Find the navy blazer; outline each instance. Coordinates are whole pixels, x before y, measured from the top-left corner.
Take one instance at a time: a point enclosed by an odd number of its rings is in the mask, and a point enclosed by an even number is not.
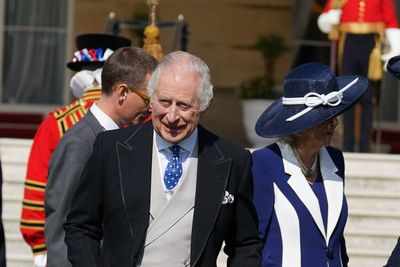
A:
[[[344,163],[342,153],[338,150],[331,147],[322,148],[319,153],[320,172],[321,174],[319,186],[320,193],[316,194],[306,180],[299,167],[288,159],[287,155],[282,156],[281,149],[277,144],[253,152],[254,200],[259,218],[259,233],[264,243],[262,254],[263,258],[262,266],[297,267],[319,267],[323,266],[336,267],[347,266],[348,259],[346,251],[343,233],[347,218],[348,212],[343,183],[344,179]]]
[[[399,238],[397,243],[391,254],[385,267],[393,267],[400,266],[400,238]]]

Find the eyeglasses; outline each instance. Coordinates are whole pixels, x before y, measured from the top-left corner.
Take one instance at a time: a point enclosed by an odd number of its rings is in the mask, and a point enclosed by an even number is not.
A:
[[[139,119],[140,122],[146,121],[146,119],[148,119],[151,113],[149,109],[150,99],[150,97],[146,94],[142,92],[142,90],[133,89],[129,88],[129,90],[130,90],[137,95],[142,99],[144,103],[147,108],[147,111],[142,113]]]
[[[150,102],[150,98],[147,94],[143,93],[142,92],[138,90],[130,89],[130,90],[139,96],[144,102],[146,106],[149,106]]]

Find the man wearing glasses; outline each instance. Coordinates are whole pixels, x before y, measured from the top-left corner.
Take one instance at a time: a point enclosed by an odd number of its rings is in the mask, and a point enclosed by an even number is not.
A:
[[[99,101],[94,103],[84,118],[67,131],[56,148],[50,160],[48,181],[45,192],[45,210],[46,214],[45,229],[45,237],[48,251],[47,260],[47,266],[55,266],[59,267],[72,266],[67,257],[67,248],[64,242],[65,233],[63,227],[70,206],[71,200],[86,162],[93,150],[92,146],[98,133],[102,131],[118,129],[133,124],[137,124],[144,121],[148,115],[149,106],[149,100],[146,89],[152,73],[157,64],[156,60],[142,49],[129,47],[119,49],[110,56],[104,64],[101,77],[102,81],[102,92]]]

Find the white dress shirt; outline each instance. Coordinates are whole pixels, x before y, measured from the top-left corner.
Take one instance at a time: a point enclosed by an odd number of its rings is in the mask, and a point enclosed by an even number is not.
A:
[[[95,104],[97,103],[93,103],[93,104],[90,109],[90,110],[95,117],[103,128],[105,129],[103,130],[112,130],[119,129],[119,127],[116,123],[115,121],[114,121],[104,112]]]
[[[170,199],[174,191],[178,188],[180,183],[181,183],[185,176],[184,174],[187,169],[192,157],[197,157],[197,155],[193,155],[194,148],[197,142],[198,132],[196,128],[191,135],[179,143],[177,144],[181,149],[179,153],[179,156],[182,162],[183,174],[175,188],[173,190],[169,190],[165,187],[164,180],[164,173],[170,159],[172,158],[173,154],[169,147],[175,145],[165,140],[154,131],[153,146],[155,146],[158,155],[158,159],[160,172],[161,182],[163,186],[168,200]]]

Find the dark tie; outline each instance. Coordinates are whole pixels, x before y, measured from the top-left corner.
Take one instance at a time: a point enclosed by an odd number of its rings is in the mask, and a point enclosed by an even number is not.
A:
[[[164,181],[165,185],[168,190],[173,190],[176,185],[178,184],[179,180],[182,175],[182,163],[179,156],[180,148],[177,144],[169,148],[172,151],[173,155],[171,159],[169,161],[165,171],[164,177]]]

